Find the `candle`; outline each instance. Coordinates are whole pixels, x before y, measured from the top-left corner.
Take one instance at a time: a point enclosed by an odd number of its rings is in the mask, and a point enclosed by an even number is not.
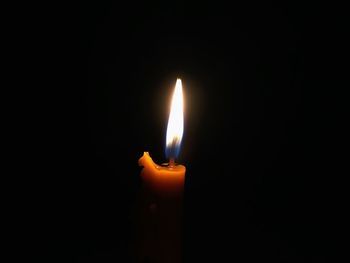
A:
[[[169,198],[179,198],[182,196],[184,184],[185,168],[183,165],[174,164],[168,163],[170,164],[159,165],[154,163],[148,152],[144,152],[143,156],[139,160],[139,165],[144,167],[142,168],[141,175],[145,187],[149,191],[160,197]]]
[[[182,165],[176,164],[175,160],[179,153],[180,146],[183,132],[183,106],[182,83],[180,79],[177,79],[171,105],[166,137],[166,156],[170,159],[168,163],[160,165],[154,163],[148,152],[144,152],[143,156],[139,160],[139,165],[143,167],[141,173],[141,177],[143,184],[143,190],[141,196],[142,201],[140,214],[141,228],[141,241],[139,255],[139,262],[170,263],[176,263],[181,262],[182,252],[182,207],[185,172],[186,168]]]

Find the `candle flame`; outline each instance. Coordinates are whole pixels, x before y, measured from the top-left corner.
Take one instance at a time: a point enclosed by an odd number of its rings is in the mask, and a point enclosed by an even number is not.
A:
[[[183,134],[184,123],[183,112],[183,100],[182,87],[182,83],[181,79],[177,79],[172,99],[170,112],[167,129],[166,140],[166,154],[167,158],[174,158],[178,155]]]

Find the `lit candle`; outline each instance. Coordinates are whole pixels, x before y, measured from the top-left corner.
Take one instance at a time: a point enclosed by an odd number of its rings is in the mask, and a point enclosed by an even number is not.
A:
[[[166,138],[166,155],[169,159],[169,163],[159,165],[153,162],[148,152],[144,152],[143,156],[139,160],[139,165],[143,167],[141,174],[143,184],[141,222],[142,220],[142,230],[143,236],[139,260],[158,263],[164,262],[175,263],[181,262],[182,252],[182,206],[185,172],[185,166],[174,163],[177,156],[178,156],[183,133],[183,106],[182,83],[180,79],[177,79],[174,93],[172,99]]]

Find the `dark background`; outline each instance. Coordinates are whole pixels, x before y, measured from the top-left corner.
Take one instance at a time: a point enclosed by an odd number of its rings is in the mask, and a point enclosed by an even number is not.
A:
[[[57,63],[48,63],[49,71],[55,71],[55,77],[47,81],[47,89],[32,101],[39,114],[37,130],[33,131],[32,148],[28,149],[33,167],[28,198],[28,240],[34,247],[31,252],[35,259],[51,262],[130,262],[133,245],[131,238],[133,231],[132,207],[140,187],[138,159],[147,150],[157,163],[164,162],[164,145],[170,98],[177,78],[182,78],[185,98],[185,128],[179,162],[187,167],[185,190],[184,262],[255,262],[259,261],[280,262],[325,262],[332,253],[329,221],[331,188],[326,177],[334,173],[329,128],[329,99],[327,90],[329,77],[324,69],[327,59],[324,33],[327,29],[327,13],[319,14],[317,5],[271,2],[222,5],[217,2],[190,4],[186,2],[120,4],[116,3],[82,3],[73,15],[77,21],[64,29],[54,48],[46,53],[49,58],[57,59]],[[59,21],[66,23],[63,15]]]

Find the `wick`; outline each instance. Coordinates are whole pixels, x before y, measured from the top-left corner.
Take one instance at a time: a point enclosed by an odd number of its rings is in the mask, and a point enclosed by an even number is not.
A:
[[[169,167],[174,167],[175,166],[175,162],[174,158],[170,158],[169,163]]]

